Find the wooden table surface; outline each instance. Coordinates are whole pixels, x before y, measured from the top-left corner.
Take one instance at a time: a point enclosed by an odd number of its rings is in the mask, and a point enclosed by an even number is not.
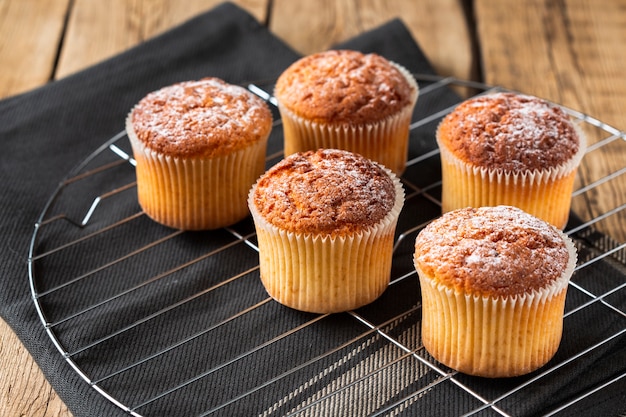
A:
[[[314,53],[399,16],[404,21],[431,61],[439,74],[497,85],[546,98],[595,117],[620,130],[626,130],[626,0],[599,2],[592,0],[504,0],[391,0],[384,2],[369,0],[325,0],[321,1],[263,0],[234,1],[266,24],[272,32],[302,54]],[[218,4],[217,0],[189,0],[182,2],[171,0],[0,0],[0,98],[17,94],[58,79],[105,59]],[[70,412],[47,382],[38,367],[9,327],[0,319],[0,416],[71,416]],[[616,170],[626,165],[624,145],[619,152],[596,152],[586,157],[580,172],[579,184],[597,169]],[[574,209],[584,217],[591,217],[624,203],[623,186],[577,204]],[[622,242],[626,241],[626,217],[623,212],[602,224],[612,237]],[[618,180],[623,184],[626,180],[623,175]]]

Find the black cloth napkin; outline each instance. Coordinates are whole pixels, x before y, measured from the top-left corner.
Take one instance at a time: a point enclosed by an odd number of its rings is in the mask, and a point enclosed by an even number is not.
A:
[[[377,302],[358,311],[360,322],[348,313],[323,317],[294,312],[268,300],[259,282],[254,250],[232,235],[251,235],[253,228],[249,219],[227,231],[177,234],[140,217],[132,188],[104,199],[84,227],[75,227],[100,191],[117,189],[133,181],[133,170],[127,162],[83,179],[81,175],[116,160],[107,149],[89,156],[121,131],[127,111],[146,93],[175,82],[214,75],[232,83],[268,86],[298,55],[243,10],[227,2],[127,52],[67,78],[0,102],[1,229],[5,245],[0,263],[0,313],[23,342],[74,416],[109,416],[129,414],[97,391],[101,390],[140,415],[168,416],[205,415],[282,415],[301,408],[303,415],[362,415],[387,409],[406,415],[456,415],[480,406],[466,388],[493,400],[521,380],[500,382],[466,377],[443,378],[420,360],[389,342],[381,333],[389,334],[429,358],[419,347],[419,289],[415,276],[397,281]],[[573,377],[554,377],[508,398],[503,405],[515,415],[534,415],[559,405],[608,375],[624,371],[623,337],[594,356],[591,362],[564,369]],[[431,66],[400,20],[395,20],[335,47],[379,53],[417,73],[434,74]],[[420,194],[409,201],[398,229],[405,230],[437,215],[438,207]],[[55,336],[97,389],[80,377],[54,346],[39,318],[29,288],[29,273],[34,276],[40,304]],[[446,87],[420,98],[415,114],[433,114],[459,102],[459,97]],[[623,384],[615,384],[592,404],[582,403],[582,411],[623,412]],[[411,158],[433,150],[434,120],[411,131]],[[394,261],[393,278],[411,274],[411,234],[399,244]],[[413,185],[433,181],[439,174],[436,158],[432,164],[408,167],[406,175]],[[62,213],[70,220],[51,221],[38,231],[33,253],[53,253],[28,264],[28,253],[37,220],[46,206],[45,222]],[[120,263],[108,263],[148,242],[162,242]],[[126,216],[133,219],[109,232],[90,235]],[[623,267],[610,262],[602,271],[623,278]],[[270,150],[280,150],[282,137],[278,130],[271,139]],[[56,251],[65,242],[87,236],[84,242]],[[123,139],[110,141],[123,152],[129,150]],[[619,318],[604,322],[606,327],[619,326]],[[574,375],[595,375],[575,383]],[[570,326],[576,331],[580,324],[572,317]],[[197,258],[180,270],[175,266]],[[222,277],[235,277],[225,285]],[[582,317],[586,324],[595,317]]]

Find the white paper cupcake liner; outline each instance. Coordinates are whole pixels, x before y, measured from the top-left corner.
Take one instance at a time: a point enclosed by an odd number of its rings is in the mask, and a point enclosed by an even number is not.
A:
[[[317,313],[331,313],[351,310],[370,303],[380,296],[387,287],[390,277],[395,227],[404,202],[404,190],[398,178],[387,170],[393,178],[396,190],[395,204],[388,214],[377,224],[352,235],[346,236],[314,235],[283,230],[269,223],[256,209],[253,198],[256,186],[251,189],[248,202],[256,228],[259,251],[261,280],[269,295],[281,304],[298,310]]]
[[[211,158],[182,158],[163,155],[147,147],[130,131],[129,136],[136,162],[137,186],[139,204],[148,216],[159,223],[174,228],[184,230],[206,230],[215,229],[231,225],[245,218],[249,213],[247,205],[247,195],[251,186],[264,171],[267,138],[230,154]]]
[[[409,128],[414,107],[417,101],[419,92],[418,84],[408,70],[393,62],[391,63],[404,75],[414,91],[409,104],[396,114],[377,122],[359,125],[337,124],[327,124],[308,120],[287,109],[278,99],[278,103],[284,130],[284,152],[285,156],[298,152],[321,149],[342,149],[357,153],[380,163],[393,171],[396,175],[400,175],[405,169],[408,153]]]
[[[458,371],[472,375],[488,377],[508,377],[526,374],[542,366],[550,360],[557,351],[562,336],[564,303],[569,281],[576,265],[576,250],[572,241],[561,232],[569,253],[568,263],[560,277],[552,282],[548,287],[521,295],[494,298],[466,294],[440,284],[421,270],[415,261],[415,266],[419,276],[422,296],[422,339],[425,348],[436,360]]]
[[[507,205],[515,206],[560,228],[564,228],[568,219],[576,171],[586,150],[586,141],[584,133],[578,126],[574,125],[580,139],[579,150],[567,162],[555,167],[549,167],[543,170],[531,170],[512,172],[496,168],[473,166],[461,160],[446,148],[437,137],[442,163],[442,211],[446,212],[461,208],[472,207]]]

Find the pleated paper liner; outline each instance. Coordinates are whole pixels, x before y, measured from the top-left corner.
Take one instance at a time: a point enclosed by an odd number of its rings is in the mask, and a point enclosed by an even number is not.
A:
[[[316,313],[331,313],[351,310],[370,303],[379,297],[387,287],[390,279],[395,227],[404,202],[404,193],[400,180],[388,170],[394,181],[396,193],[395,205],[386,216],[377,224],[350,235],[335,236],[293,232],[278,228],[264,219],[255,207],[252,197],[256,186],[250,192],[249,204],[257,233],[260,261],[260,273],[262,282],[269,295],[281,304],[298,310]]]
[[[174,228],[184,230],[208,230],[221,228],[235,223],[248,216],[247,196],[250,188],[265,169],[265,158],[267,138],[230,154],[206,158],[183,158],[162,155],[146,147],[130,133],[129,135],[136,163],[137,185],[139,204],[148,216],[159,223]]]
[[[321,149],[342,149],[357,153],[377,162],[392,170],[397,175],[403,174],[406,165],[408,149],[409,128],[414,107],[418,97],[418,85],[412,75],[404,68],[398,64],[392,63],[402,73],[413,88],[414,93],[409,104],[396,114],[379,121],[361,125],[339,124],[322,123],[304,118],[294,113],[279,102],[278,104],[284,129],[284,152],[285,156],[298,152]]]
[[[562,336],[564,307],[568,284],[576,264],[576,250],[571,239],[562,234],[569,253],[569,262],[560,277],[544,288],[520,295],[505,297],[492,297],[467,294],[445,286],[426,274],[416,265],[419,278],[422,298],[422,339],[425,348],[436,360],[456,370],[471,375],[495,378],[516,376],[526,374],[546,364],[556,353]]]
[[[458,208],[504,205],[515,206],[562,229],[567,225],[576,171],[587,147],[584,133],[576,126],[581,142],[578,151],[569,161],[559,166],[546,168],[542,170],[529,170],[517,172],[508,172],[495,168],[470,165],[457,157],[438,141],[441,155],[442,169],[442,212],[448,212]]]

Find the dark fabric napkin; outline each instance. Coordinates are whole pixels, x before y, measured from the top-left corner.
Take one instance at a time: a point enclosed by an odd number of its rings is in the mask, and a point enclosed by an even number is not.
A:
[[[38,317],[29,287],[29,272],[33,275],[46,318],[69,354],[98,388],[141,415],[199,415],[215,409],[214,415],[283,415],[301,407],[303,415],[361,415],[389,408],[405,415],[456,415],[481,406],[467,388],[490,400],[523,382],[519,380],[501,382],[466,377],[444,378],[382,337],[379,329],[419,352],[419,290],[415,276],[393,284],[380,300],[357,313],[371,328],[346,314],[321,317],[295,312],[268,301],[257,277],[255,251],[233,239],[233,234],[249,235],[254,230],[249,219],[234,227],[234,232],[190,233],[171,237],[172,232],[141,218],[29,264],[28,255],[36,221],[49,202],[44,221],[61,213],[78,222],[93,199],[93,190],[108,190],[132,181],[133,169],[127,164],[106,170],[106,175],[62,183],[69,175],[81,174],[111,162],[99,154],[83,166],[79,164],[121,130],[128,110],[146,93],[175,82],[215,75],[231,83],[269,85],[298,55],[243,10],[227,2],[127,52],[81,72],[38,89],[0,102],[1,229],[5,246],[0,255],[0,313],[18,335],[75,416],[108,416],[128,414],[83,380],[55,348]],[[501,405],[515,415],[534,415],[562,404],[598,381],[624,371],[624,338],[608,345],[587,362],[563,369],[573,377],[553,377],[507,398]],[[431,66],[400,20],[395,20],[337,46],[381,54],[416,73],[433,74]],[[112,197],[107,211],[98,208],[85,227],[66,226],[72,222],[52,222],[36,235],[35,254],[44,253],[138,211],[132,191]],[[603,415],[624,412],[623,384],[617,383],[590,404],[583,401],[578,411],[601,410]],[[438,208],[421,195],[406,202],[409,209],[399,223],[402,231],[437,215]],[[451,90],[444,88],[420,98],[415,114],[434,114],[460,100]],[[434,121],[412,130],[411,154],[412,158],[433,150]],[[410,251],[414,234],[405,238],[397,248],[393,277],[411,274]],[[439,174],[436,159],[429,165],[408,168],[406,175],[412,184],[435,181]],[[133,257],[132,262],[100,267],[141,245],[161,239],[163,243]],[[623,279],[623,266],[610,263],[601,271]],[[179,271],[173,265],[195,257],[202,259]],[[269,146],[274,150],[280,149],[281,133],[275,133]],[[609,330],[620,326],[618,318],[602,321]],[[217,275],[237,278],[224,285]],[[100,307],[84,310],[87,306],[111,299]],[[578,318],[571,318],[569,326],[577,330]],[[61,183],[63,187],[54,200],[49,200]],[[148,277],[158,277],[145,286],[140,283]],[[259,304],[241,317],[236,313]],[[122,139],[113,143],[129,151]],[[586,381],[573,381],[592,372]],[[592,324],[594,316],[579,319]],[[168,350],[182,339],[186,344]],[[160,352],[145,363],[136,362]],[[488,409],[478,415],[493,415]]]

